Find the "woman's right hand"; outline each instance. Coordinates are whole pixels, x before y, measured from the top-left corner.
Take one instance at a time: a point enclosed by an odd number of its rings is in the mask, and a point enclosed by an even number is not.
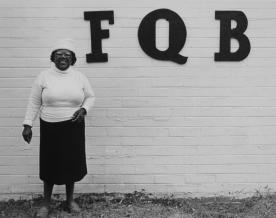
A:
[[[32,138],[32,128],[31,130],[32,127],[28,125],[24,125],[24,129],[23,130],[22,135],[24,139],[27,143],[31,143],[30,142]]]

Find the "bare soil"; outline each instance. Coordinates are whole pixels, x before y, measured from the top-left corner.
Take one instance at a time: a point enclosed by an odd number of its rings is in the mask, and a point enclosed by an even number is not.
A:
[[[64,201],[57,193],[53,197],[50,215],[51,218],[63,218],[67,217],[86,218],[90,217],[105,218],[118,218],[122,217],[143,218],[200,218],[276,218],[276,193],[263,194],[257,193],[253,196],[248,198],[238,199],[227,197],[190,198],[177,198],[173,196],[160,198],[154,196],[143,191],[126,194],[109,193],[95,194],[81,194],[75,199],[82,209],[82,212],[78,214],[70,214],[64,210]],[[42,195],[29,200],[9,200],[0,202],[0,218],[7,218],[14,217],[19,218],[28,218],[35,217],[36,212],[42,203]]]

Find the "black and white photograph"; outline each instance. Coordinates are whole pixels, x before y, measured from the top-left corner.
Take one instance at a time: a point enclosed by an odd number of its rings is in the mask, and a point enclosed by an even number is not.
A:
[[[276,218],[276,0],[113,0],[0,0],[0,218],[68,218]]]

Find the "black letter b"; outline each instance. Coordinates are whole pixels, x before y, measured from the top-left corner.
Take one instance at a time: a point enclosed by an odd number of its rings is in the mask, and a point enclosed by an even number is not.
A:
[[[248,22],[246,17],[244,13],[240,11],[216,11],[215,14],[215,18],[216,20],[220,20],[220,49],[219,53],[215,53],[215,61],[240,61],[246,58],[248,55],[250,51],[250,42],[248,38],[244,33],[247,28]],[[239,47],[237,51],[233,53],[231,53],[231,38],[235,38],[239,43]],[[236,28],[232,29],[231,28],[231,20],[235,20],[237,24]]]

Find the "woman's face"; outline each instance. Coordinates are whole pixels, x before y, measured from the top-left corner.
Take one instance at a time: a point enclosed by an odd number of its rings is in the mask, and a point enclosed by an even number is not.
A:
[[[66,49],[61,49],[57,50],[54,54],[54,61],[55,65],[58,69],[63,71],[68,69],[70,66],[72,62],[72,55],[71,51],[70,51]]]

